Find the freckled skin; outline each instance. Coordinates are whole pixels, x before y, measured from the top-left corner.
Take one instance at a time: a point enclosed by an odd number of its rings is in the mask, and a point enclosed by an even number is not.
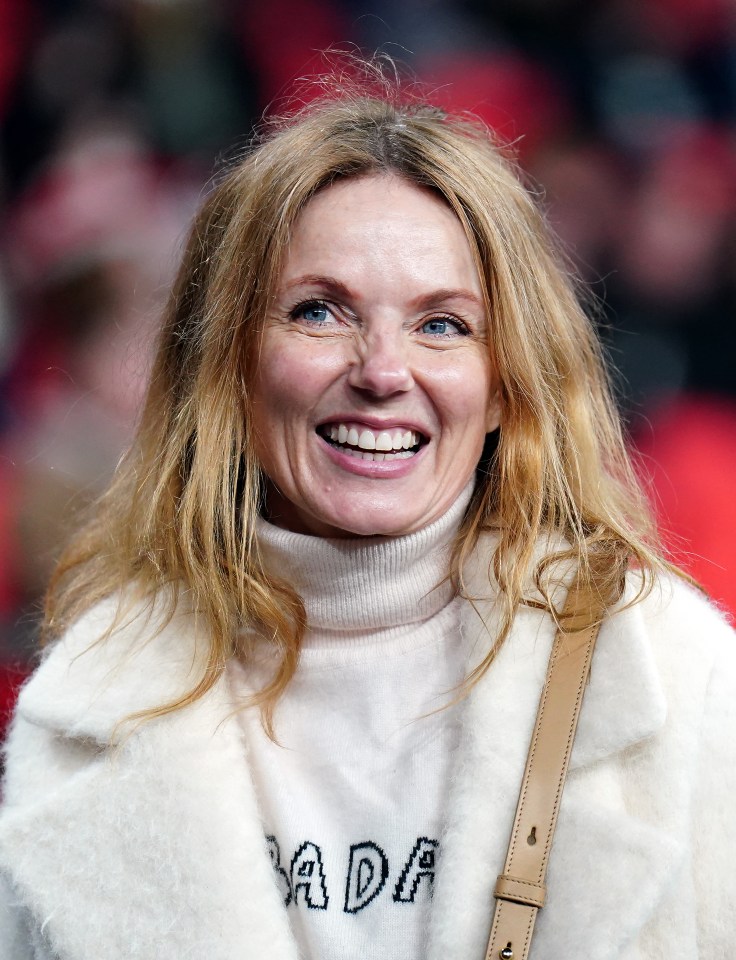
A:
[[[488,330],[479,278],[461,224],[446,203],[429,191],[392,176],[374,175],[337,183],[316,194],[296,220],[272,310],[265,323],[254,397],[255,443],[261,463],[270,481],[268,503],[271,520],[289,529],[319,536],[399,535],[417,531],[442,516],[472,477],[487,433],[498,425],[499,412],[487,345]],[[366,467],[334,452],[316,430],[321,424],[346,421],[419,430],[429,441],[416,457],[388,467],[378,463]]]

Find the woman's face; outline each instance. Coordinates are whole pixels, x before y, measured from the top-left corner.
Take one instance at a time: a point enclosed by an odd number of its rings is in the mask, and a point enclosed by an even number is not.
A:
[[[322,536],[399,535],[419,530],[444,515],[474,474],[486,433],[498,427],[498,403],[487,348],[488,326],[478,274],[461,224],[449,206],[431,192],[394,176],[373,175],[339,182],[316,194],[296,220],[275,299],[263,333],[254,398],[254,426],[258,457],[269,480],[268,508],[272,522],[294,531]]]

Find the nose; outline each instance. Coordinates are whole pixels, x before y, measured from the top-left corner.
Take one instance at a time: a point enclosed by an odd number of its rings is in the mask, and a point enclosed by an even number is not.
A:
[[[385,331],[374,332],[362,339],[357,349],[357,355],[349,370],[348,379],[349,384],[356,389],[370,394],[375,397],[382,398],[408,391],[412,387],[414,382],[407,354],[408,345],[401,333]]]

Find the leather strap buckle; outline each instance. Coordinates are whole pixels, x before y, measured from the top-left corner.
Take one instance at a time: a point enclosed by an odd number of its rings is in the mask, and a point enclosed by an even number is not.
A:
[[[497,879],[494,891],[495,898],[518,903],[539,908],[543,907],[546,895],[546,885],[542,883],[537,883],[502,874]]]

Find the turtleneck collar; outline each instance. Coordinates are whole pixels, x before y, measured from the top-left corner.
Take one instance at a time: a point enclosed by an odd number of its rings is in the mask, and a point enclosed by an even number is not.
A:
[[[447,578],[452,543],[471,497],[473,486],[471,482],[445,515],[425,528],[406,536],[345,539],[329,539],[294,533],[259,519],[257,531],[265,568],[290,583],[300,595],[305,605],[309,630],[328,632],[393,628],[426,620],[447,605],[453,597],[453,589]]]

